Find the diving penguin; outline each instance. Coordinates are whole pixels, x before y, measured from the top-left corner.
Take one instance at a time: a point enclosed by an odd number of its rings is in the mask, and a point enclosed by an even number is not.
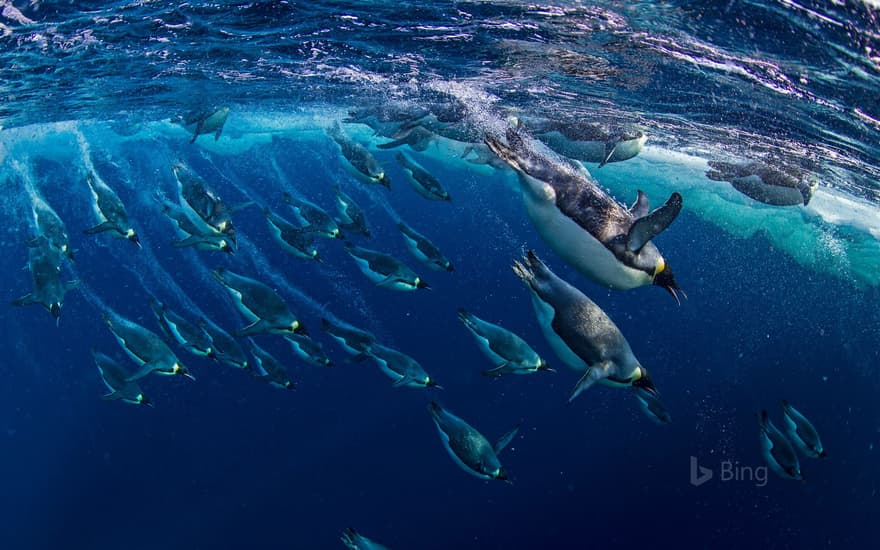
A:
[[[769,467],[780,477],[797,480],[804,480],[796,453],[788,440],[775,426],[769,419],[766,410],[762,410],[759,416],[760,438],[762,454]]]
[[[145,396],[137,382],[128,380],[129,374],[125,368],[107,355],[93,350],[92,354],[102,380],[109,392],[102,397],[106,400],[118,400],[131,404],[153,406],[151,400]]]
[[[390,178],[372,154],[362,145],[354,141],[345,133],[337,122],[327,130],[327,133],[339,147],[346,167],[351,175],[363,183],[381,185],[390,190],[391,186]]]
[[[350,550],[389,550],[386,546],[379,544],[360,534],[352,528],[346,528],[341,537],[342,543]]]
[[[337,219],[339,227],[347,232],[359,234],[370,239],[371,233],[367,225],[363,210],[354,202],[352,198],[343,192],[339,186],[334,186],[334,191],[336,198],[336,204],[339,215]]]
[[[426,283],[407,266],[392,256],[372,250],[356,246],[346,241],[345,248],[346,252],[354,259],[361,272],[371,281],[384,288],[401,291],[413,291],[417,289],[427,289],[431,287]]]
[[[467,330],[472,334],[481,350],[489,359],[495,367],[482,373],[484,376],[496,377],[508,374],[528,374],[543,371],[555,372],[546,363],[522,338],[498,325],[485,321],[461,308],[457,311],[459,319]]]
[[[104,312],[103,319],[121,347],[139,368],[125,380],[129,381],[138,380],[154,372],[161,375],[181,375],[191,379],[196,380],[181,363],[170,348],[159,336],[140,325],[111,312]]]
[[[180,206],[162,201],[163,208],[162,213],[177,226],[178,232],[183,234],[184,238],[180,240],[172,242],[172,246],[178,248],[191,247],[201,250],[214,252],[219,251],[232,254],[235,250],[234,245],[228,236],[209,225],[199,218],[197,222],[190,216]]]
[[[446,271],[450,272],[454,271],[454,267],[450,260],[444,256],[437,246],[435,245],[423,235],[419,233],[403,222],[398,222],[398,228],[402,235],[407,246],[413,256],[431,269],[441,271]]]
[[[265,350],[256,344],[252,338],[248,339],[255,362],[256,371],[260,374],[261,379],[276,387],[281,389],[296,390],[296,385],[291,379],[285,367],[273,356]]]
[[[250,367],[247,356],[238,341],[225,330],[209,319],[203,318],[199,323],[201,328],[206,331],[210,338],[212,343],[212,348],[218,361],[239,369],[248,370]]]
[[[208,357],[216,360],[216,355],[213,349],[213,343],[209,334],[200,326],[195,325],[168,309],[165,304],[150,295],[149,305],[155,316],[160,327],[169,339],[173,340],[184,349],[197,356]]]
[[[754,161],[743,163],[735,163],[716,161],[708,161],[711,170],[706,172],[706,176],[713,181],[727,181],[739,192],[757,201],[776,206],[808,205],[819,182],[804,170],[782,165],[772,166],[760,161]]]
[[[419,363],[411,357],[393,349],[374,343],[365,353],[371,357],[385,374],[394,381],[393,387],[408,387],[421,388],[425,387],[442,389],[435,380],[431,378]]]
[[[318,251],[314,246],[314,242],[311,231],[306,228],[296,227],[288,221],[266,208],[264,213],[271,232],[275,240],[284,250],[297,258],[314,260],[321,262],[322,260]]]
[[[113,235],[129,240],[140,248],[141,245],[137,234],[129,222],[125,207],[116,192],[91,171],[86,179],[90,189],[93,201],[93,210],[98,220],[98,224],[84,231],[87,234],[96,234],[111,231]]]
[[[214,277],[228,292],[238,310],[251,324],[236,332],[237,336],[248,336],[263,332],[278,334],[307,334],[306,329],[291,311],[288,306],[280,296],[268,286],[258,281],[232,272],[224,268],[220,268],[212,272]]]
[[[50,245],[57,249],[69,259],[73,261],[73,251],[70,245],[69,237],[64,222],[52,207],[43,199],[36,194],[32,194],[32,212],[37,231],[40,235],[45,237]]]
[[[339,343],[342,348],[357,359],[365,358],[371,347],[375,343],[376,339],[373,334],[337,320],[332,321],[322,317],[322,329],[335,340]]]
[[[307,335],[294,334],[284,336],[296,355],[306,362],[316,366],[328,367],[332,365],[332,361],[325,354],[321,345]]]
[[[789,439],[794,445],[796,449],[806,456],[814,458],[828,458],[817,431],[809,420],[796,409],[783,399],[782,404],[784,415],[784,429]]]
[[[403,153],[398,153],[395,158],[407,175],[410,183],[415,191],[420,195],[428,200],[441,201],[450,201],[451,199],[449,194],[435,177],[420,165],[408,157]]]
[[[316,236],[330,239],[343,238],[340,230],[335,220],[321,208],[305,200],[296,198],[289,193],[283,193],[283,201],[288,204],[293,211],[298,220],[305,225],[304,229]]]
[[[570,397],[570,401],[596,383],[619,387],[634,386],[653,394],[657,393],[653,383],[646,370],[635,357],[627,341],[618,328],[602,309],[580,291],[557,276],[530,250],[521,262],[514,262],[513,269],[516,274],[529,288],[536,316],[546,339],[557,356],[573,370],[584,373]]]
[[[623,126],[615,127],[588,122],[572,121],[559,121],[547,119],[516,120],[518,127],[526,127],[538,139],[558,154],[584,162],[598,163],[600,168],[609,163],[631,159],[640,153],[646,140],[645,134],[640,130]]]
[[[449,455],[459,467],[470,474],[482,479],[507,481],[508,477],[498,458],[499,453],[513,440],[519,429],[518,425],[499,439],[494,446],[479,432],[463,420],[432,401],[429,406],[429,412],[437,427],[444,445]]]
[[[559,163],[531,150],[526,143],[523,135],[513,128],[508,128],[506,145],[493,135],[486,136],[486,143],[495,154],[506,161],[517,171],[527,212],[539,234],[556,253],[582,274],[597,283],[616,289],[628,289],[650,284],[663,287],[678,301],[676,291],[680,290],[672,272],[652,240],[675,220],[682,207],[682,196],[674,192],[665,205],[648,214],[647,198],[638,201],[633,209],[627,210],[608,195],[583,171]]]
[[[19,306],[39,304],[45,308],[57,321],[60,317],[64,297],[66,293],[79,285],[79,281],[75,280],[65,282],[61,282],[62,251],[51,245],[46,237],[42,235],[27,242],[29,255],[28,266],[32,278],[33,288],[32,292],[13,301],[12,305]]]
[[[208,184],[188,167],[181,163],[177,163],[171,168],[178,183],[178,189],[182,207],[187,208],[199,218],[213,228],[222,233],[235,245],[236,241],[235,232],[231,217],[231,211],[215,191],[209,188]]]
[[[226,107],[220,108],[206,109],[194,111],[180,117],[177,117],[171,121],[180,124],[193,133],[190,143],[194,143],[199,135],[214,134],[215,141],[219,140],[221,134],[230,110]]]

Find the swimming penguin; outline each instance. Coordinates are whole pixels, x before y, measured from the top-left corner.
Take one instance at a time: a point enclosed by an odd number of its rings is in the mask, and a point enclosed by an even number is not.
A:
[[[221,134],[230,110],[226,107],[195,111],[174,119],[172,122],[179,123],[194,134],[189,143],[194,143],[199,135],[210,134],[214,134],[215,141],[219,140]]]
[[[334,192],[336,196],[336,204],[339,215],[337,219],[339,227],[348,232],[362,235],[368,238],[371,238],[371,232],[367,226],[365,216],[363,211],[348,195],[343,192],[339,186],[334,186]]]
[[[316,366],[328,367],[332,365],[332,361],[325,354],[321,345],[308,336],[303,335],[293,334],[285,337],[296,355],[306,362]]]
[[[379,544],[360,534],[352,528],[346,528],[341,537],[342,542],[349,550],[389,550],[386,546]]]
[[[807,418],[794,408],[787,401],[783,400],[782,404],[784,415],[784,429],[789,439],[794,445],[796,449],[806,456],[814,458],[828,458],[817,431]]]
[[[472,334],[481,350],[489,359],[496,368],[482,372],[484,376],[496,377],[508,374],[528,374],[542,371],[555,372],[546,363],[522,338],[498,325],[490,323],[468,312],[462,308],[458,308],[458,315],[459,319],[467,330]]]
[[[62,252],[50,244],[47,238],[42,235],[27,242],[29,255],[28,266],[31,273],[33,288],[32,292],[13,301],[11,305],[20,306],[39,304],[44,307],[57,321],[60,317],[64,297],[66,293],[79,285],[79,281],[75,280],[65,282],[61,281]]]
[[[762,454],[771,471],[784,478],[804,481],[796,453],[787,439],[774,425],[769,419],[766,410],[762,410],[759,416],[760,436]]]
[[[443,187],[438,180],[420,165],[402,153],[397,153],[396,159],[407,175],[407,179],[418,194],[429,200],[442,201],[451,201],[449,193]]]
[[[330,239],[343,238],[342,234],[335,220],[321,208],[307,201],[293,197],[290,193],[283,193],[283,201],[288,204],[293,211],[297,219],[303,224],[305,229],[315,236]]]
[[[707,177],[714,181],[727,181],[737,190],[753,199],[770,205],[781,206],[808,205],[818,185],[818,181],[805,171],[792,167],[781,166],[779,168],[757,161],[742,163],[734,163],[715,161],[708,161],[711,170],[706,172]]]
[[[371,347],[375,343],[376,339],[372,334],[337,320],[332,321],[322,317],[322,329],[335,340],[339,343],[344,350],[357,358],[365,358]]]
[[[206,318],[202,318],[199,323],[201,328],[206,331],[210,338],[212,343],[212,348],[218,361],[239,369],[247,370],[251,368],[244,350],[235,338],[222,328],[211,320]]]
[[[658,393],[646,370],[635,357],[627,341],[618,328],[602,309],[580,291],[557,276],[530,250],[521,262],[514,262],[513,269],[516,274],[529,288],[537,318],[546,339],[557,356],[573,370],[584,373],[570,397],[570,401],[597,382],[614,387],[636,386],[652,394]]]
[[[231,217],[231,211],[217,194],[208,187],[207,183],[190,169],[181,163],[177,163],[171,168],[178,183],[178,189],[182,207],[187,208],[203,221],[226,236],[232,243],[236,245],[235,231]]]
[[[69,259],[73,261],[73,251],[70,245],[69,237],[64,222],[51,206],[42,198],[35,194],[32,197],[32,211],[36,227],[38,233],[46,238],[49,244],[57,249]]]
[[[671,423],[671,417],[667,410],[656,393],[644,389],[639,387],[632,387],[633,394],[639,404],[639,407],[645,415],[649,417],[655,424],[665,425]]]
[[[414,151],[423,152],[432,144],[438,140],[437,134],[421,126],[418,125],[413,127],[408,128],[396,133],[393,141],[380,144],[377,144],[377,148],[385,150],[407,145]]]
[[[93,350],[93,357],[103,382],[107,388],[109,392],[102,397],[106,400],[118,400],[131,404],[153,406],[151,400],[145,396],[137,382],[128,380],[129,374],[125,368],[107,355]]]
[[[647,138],[642,131],[634,128],[620,127],[614,128],[599,124],[575,121],[566,122],[547,119],[530,119],[516,121],[520,127],[524,126],[538,139],[558,154],[584,162],[598,163],[600,168],[608,163],[624,161],[637,156],[641,151]]]
[[[255,362],[256,371],[260,374],[261,379],[280,389],[296,390],[296,385],[291,379],[286,369],[277,359],[262,348],[257,345],[252,338],[248,339]]]
[[[382,371],[394,381],[393,387],[405,387],[421,388],[428,387],[442,389],[426,372],[416,360],[409,356],[393,349],[374,343],[365,353],[373,358]]]
[[[93,199],[93,210],[98,218],[99,224],[83,231],[87,234],[95,234],[109,231],[113,234],[131,241],[140,248],[141,245],[137,234],[129,222],[125,207],[115,191],[93,173],[91,171],[86,177]]]
[[[150,295],[149,305],[155,316],[159,325],[168,338],[174,341],[184,349],[195,355],[216,359],[216,355],[213,349],[213,344],[209,334],[200,326],[194,325],[167,308],[165,304]]]
[[[181,375],[191,379],[196,380],[181,363],[170,348],[159,336],[142,326],[114,313],[106,312],[102,316],[109,329],[125,352],[136,364],[139,368],[125,380],[129,381],[138,380],[154,372],[161,375]]]
[[[456,464],[465,471],[481,479],[507,481],[508,477],[498,458],[502,450],[511,442],[518,432],[518,425],[499,439],[494,446],[479,432],[463,420],[432,401],[429,405],[429,411],[437,427],[445,448]]]
[[[411,254],[431,269],[441,271],[446,271],[450,272],[454,271],[454,267],[451,262],[442,253],[437,246],[403,222],[399,222],[398,227]]]
[[[346,241],[345,248],[346,252],[354,259],[359,268],[369,280],[384,288],[401,291],[412,291],[418,289],[430,289],[428,285],[407,266],[392,256],[372,250],[356,246]]]
[[[286,251],[296,257],[303,259],[315,260],[321,262],[322,260],[318,251],[314,246],[313,233],[308,229],[295,226],[285,219],[266,208],[264,214],[269,225],[271,233],[278,244]]]
[[[199,218],[197,222],[184,212],[183,208],[163,201],[163,214],[176,224],[178,231],[184,235],[183,239],[172,242],[172,246],[178,248],[190,247],[211,252],[220,251],[231,254],[236,250],[234,244],[225,234],[210,226]]]
[[[339,124],[336,123],[327,130],[328,134],[339,147],[349,173],[364,184],[379,184],[390,190],[391,185],[390,179],[373,155],[363,146],[346,135]]]
[[[527,212],[538,232],[551,249],[582,274],[597,283],[616,289],[628,289],[650,284],[663,287],[678,301],[676,291],[680,291],[672,272],[652,240],[672,223],[682,208],[682,196],[674,192],[665,205],[648,214],[647,198],[642,194],[633,209],[627,210],[610,197],[584,172],[551,160],[530,150],[521,134],[512,128],[507,131],[507,145],[492,136],[487,136],[486,143],[495,154],[509,163],[518,173]]]
[[[305,327],[294,315],[281,297],[267,285],[255,280],[232,272],[224,268],[220,268],[211,272],[215,278],[228,292],[238,310],[251,324],[234,333],[239,336],[247,336],[260,333],[289,334],[307,334]]]

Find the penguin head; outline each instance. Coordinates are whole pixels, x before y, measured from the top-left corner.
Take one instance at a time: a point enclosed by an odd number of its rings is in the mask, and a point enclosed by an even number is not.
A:
[[[491,472],[487,472],[492,479],[503,481],[508,481],[509,479],[508,475],[506,471],[503,466],[502,466]]]
[[[453,272],[455,271],[454,267],[451,262],[447,261],[444,267],[445,271],[449,272]]]
[[[672,270],[661,257],[658,261],[653,280],[653,285],[662,287],[670,293],[679,305],[681,303],[676,291],[680,292],[683,297],[687,298],[687,296],[676,281]]]
[[[61,306],[62,306],[61,302],[56,302],[49,305],[48,309],[54,319],[58,320],[60,316],[61,312]]]
[[[638,373],[632,383],[632,387],[638,388],[647,392],[654,397],[658,397],[658,392],[652,380],[647,371],[644,367],[640,366],[638,368]]]
[[[429,376],[425,378],[425,382],[424,383],[426,387],[439,389],[443,389],[443,387],[439,385],[436,381]]]
[[[536,369],[538,371],[554,372],[552,373],[558,372],[553,368],[548,366],[545,360],[544,359],[540,359]]]
[[[419,289],[424,289],[428,290],[431,289],[430,285],[417,276],[414,282],[415,282],[415,287]]]
[[[125,234],[125,238],[129,240],[139,247],[137,248],[142,248],[139,238],[137,234],[133,228],[129,228]]]
[[[184,376],[194,381],[196,380],[194,376],[188,372],[188,370],[184,366],[179,363],[175,363],[173,366],[172,371],[174,375],[179,375]]]
[[[297,389],[295,384],[290,380],[286,380],[283,384],[283,388],[287,390],[295,391]]]
[[[220,239],[219,246],[220,250],[226,253],[230,254],[234,253],[234,249],[230,244],[229,242],[224,239]]]
[[[138,397],[137,398],[138,404],[151,407],[151,408],[155,406],[154,405],[152,401],[146,396],[141,393],[136,396]]]
[[[385,187],[390,190],[391,188],[391,183],[390,179],[386,173],[382,172],[375,176],[376,181],[381,185]]]

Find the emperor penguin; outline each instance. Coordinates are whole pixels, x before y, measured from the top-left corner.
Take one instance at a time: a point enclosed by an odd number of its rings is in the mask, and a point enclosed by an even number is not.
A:
[[[274,213],[269,209],[265,207],[264,214],[272,235],[276,241],[285,251],[298,258],[318,261],[322,262],[319,252],[314,245],[313,233],[307,228],[297,227],[279,215]]]
[[[365,216],[363,211],[351,197],[342,191],[338,185],[333,187],[336,198],[336,204],[339,215],[337,219],[340,228],[350,233],[359,234],[367,238],[371,238],[371,232],[367,225]]]
[[[502,327],[484,320],[468,312],[464,308],[459,308],[458,313],[459,319],[467,330],[472,334],[481,350],[490,360],[495,368],[483,372],[484,376],[496,377],[508,374],[528,374],[542,371],[555,372],[521,337]]]
[[[634,386],[655,395],[656,389],[647,371],[635,357],[628,342],[618,328],[603,310],[579,290],[557,276],[530,250],[522,260],[514,263],[513,270],[529,289],[534,309],[543,334],[559,359],[573,370],[584,373],[570,397],[570,401],[597,382],[611,387],[625,387]]]
[[[442,389],[436,381],[432,378],[428,374],[416,360],[405,354],[390,348],[377,344],[372,344],[366,352],[377,364],[383,372],[394,381],[392,386],[397,387],[431,388]]]
[[[343,532],[341,539],[342,543],[350,550],[389,550],[387,547],[372,540],[360,534],[352,528],[346,528]]]
[[[656,392],[651,392],[639,387],[632,387],[633,394],[639,405],[640,410],[653,422],[660,425],[670,424],[672,420],[671,416]]]
[[[797,450],[808,457],[825,459],[827,456],[817,431],[810,421],[787,401],[783,400],[782,404],[784,416],[784,426],[785,432]]]
[[[28,242],[28,265],[31,275],[33,288],[32,292],[13,301],[11,305],[18,306],[33,305],[37,304],[42,306],[58,321],[60,316],[64,298],[67,292],[79,286],[79,281],[73,280],[65,282],[61,282],[62,251],[52,245],[46,237],[42,235]]]
[[[149,296],[149,305],[155,316],[160,327],[167,337],[192,354],[203,357],[208,357],[216,360],[217,358],[210,335],[205,331],[202,325],[193,324],[171,310],[165,304],[154,297]]]
[[[211,337],[212,348],[218,361],[239,369],[247,370],[251,368],[247,356],[242,347],[235,338],[231,336],[228,332],[211,320],[207,318],[202,318],[199,322],[200,327]]]
[[[231,254],[235,252],[235,244],[228,236],[209,225],[200,218],[193,218],[180,206],[161,201],[163,208],[162,213],[176,225],[178,232],[182,234],[183,238],[177,241],[172,242],[172,246],[178,248],[191,247],[196,249],[214,252],[219,251]]]
[[[138,235],[129,222],[127,213],[124,205],[116,192],[93,172],[89,172],[86,179],[93,199],[93,210],[98,220],[98,224],[84,231],[87,235],[107,232],[130,241],[140,248],[141,246]]]
[[[506,433],[493,445],[478,431],[462,419],[447,410],[437,403],[432,401],[428,408],[432,418],[439,432],[444,446],[450,456],[457,465],[466,472],[480,479],[508,481],[508,475],[498,459],[498,454],[511,442],[518,432],[519,426]]]
[[[103,382],[109,391],[103,398],[110,401],[119,400],[126,403],[153,407],[153,403],[142,391],[137,381],[128,381],[129,374],[126,369],[115,360],[104,354],[93,350],[93,357]]]
[[[783,478],[804,481],[796,453],[791,444],[782,432],[770,421],[766,410],[762,410],[759,416],[760,438],[762,454],[764,459],[772,471]]]
[[[818,186],[818,180],[807,172],[798,168],[781,165],[777,167],[758,161],[753,161],[742,163],[734,163],[718,161],[709,161],[710,170],[706,172],[706,176],[713,181],[727,181],[739,192],[757,201],[776,206],[807,206]]]
[[[450,260],[441,252],[439,248],[426,237],[416,231],[411,227],[402,221],[398,223],[398,228],[402,235],[406,245],[411,254],[422,263],[433,270],[450,272],[454,271],[454,267]]]
[[[321,318],[322,329],[335,340],[339,343],[342,348],[357,359],[361,359],[366,358],[371,347],[376,341],[376,337],[370,333],[338,320],[330,320],[326,318]]]
[[[381,185],[390,190],[391,182],[385,171],[372,154],[362,145],[351,139],[337,122],[327,129],[327,133],[338,146],[345,162],[344,163],[350,174],[362,183]]]
[[[214,190],[212,190],[204,180],[183,163],[178,163],[172,166],[172,170],[178,183],[178,188],[181,206],[194,214],[217,231],[224,235],[236,245],[235,229],[232,223],[231,210]]]
[[[624,161],[633,158],[641,152],[647,137],[640,129],[622,126],[616,127],[589,122],[575,121],[562,121],[547,119],[534,119],[516,120],[518,127],[525,127],[541,141],[556,153],[580,161],[598,164],[599,169],[608,163]]]
[[[430,289],[429,285],[424,281],[411,269],[393,256],[354,245],[346,241],[345,250],[355,261],[359,269],[367,278],[378,286],[392,290],[401,291],[413,291],[419,289]]]
[[[451,201],[450,195],[438,180],[424,168],[403,153],[398,153],[395,158],[406,174],[410,183],[415,191],[420,195],[428,200],[441,201]]]
[[[103,316],[107,326],[123,350],[139,368],[125,380],[129,381],[138,380],[152,373],[163,375],[181,375],[191,379],[196,380],[181,363],[174,353],[160,337],[146,328],[115,313],[105,312]]]
[[[220,135],[227,120],[230,109],[226,107],[197,110],[176,118],[172,121],[180,124],[193,133],[190,143],[194,143],[199,135],[214,134],[215,141],[219,140]]]
[[[508,128],[505,143],[491,134],[486,137],[488,147],[517,171],[527,212],[535,228],[552,250],[583,275],[596,283],[615,289],[629,289],[651,284],[664,288],[678,301],[677,291],[681,290],[664,258],[652,240],[675,220],[682,207],[682,196],[675,192],[664,205],[650,213],[647,197],[639,192],[639,200],[628,210],[603,191],[585,171],[552,160],[547,156],[536,152],[526,143],[525,136],[514,128]]]
[[[296,217],[305,227],[310,233],[316,236],[329,239],[341,239],[343,236],[336,221],[326,212],[316,205],[306,200],[297,198],[286,192],[283,195],[284,202],[289,205]]]
[[[260,333],[287,334],[308,334],[305,326],[298,320],[284,300],[270,287],[256,280],[235,273],[224,268],[220,268],[212,272],[215,279],[228,293],[237,309],[251,324],[236,332],[237,336],[247,336]]]
[[[252,338],[248,339],[255,362],[256,371],[261,379],[273,386],[282,389],[293,390],[297,389],[296,385],[291,379],[285,367],[277,359],[264,349],[257,345]]]
[[[332,362],[323,351],[322,345],[314,340],[309,336],[297,334],[285,335],[285,337],[293,351],[299,358],[308,363],[317,366],[325,367],[332,366]]]
[[[68,233],[65,225],[63,221],[53,208],[41,197],[34,193],[31,198],[32,200],[32,211],[37,231],[41,236],[45,237],[48,243],[59,251],[69,259],[73,261],[73,251],[71,247]]]

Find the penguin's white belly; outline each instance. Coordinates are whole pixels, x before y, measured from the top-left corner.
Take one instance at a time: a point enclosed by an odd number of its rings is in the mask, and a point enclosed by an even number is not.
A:
[[[532,292],[532,300],[534,308],[536,312],[536,316],[543,333],[551,348],[560,360],[570,368],[578,372],[584,372],[590,367],[571,350],[554,330],[552,324],[554,316],[554,312],[553,308],[543,301]]]
[[[739,178],[734,178],[730,183],[739,191],[754,199],[768,204],[782,206],[798,205],[803,204],[803,196],[798,189],[790,187],[774,185],[765,183],[761,178],[756,175]]]
[[[358,257],[352,256],[362,273],[372,282],[385,288],[400,291],[411,291],[416,289],[415,285],[403,281],[397,280],[391,282],[388,276],[378,273],[370,269],[368,261]]]
[[[557,208],[554,202],[535,198],[530,190],[524,190],[523,196],[528,214],[540,236],[556,254],[586,277],[607,287],[624,290],[651,284],[653,280],[648,273],[627,266],[621,262],[604,245]]]
[[[478,346],[482,351],[496,367],[504,363],[508,362],[508,359],[501,356],[491,349],[488,339],[479,334],[468,329],[475,336]]]
[[[256,315],[244,304],[242,294],[237,290],[231,287],[226,287],[230,294],[233,298],[236,307],[245,318],[251,321],[256,321],[260,318]]]

